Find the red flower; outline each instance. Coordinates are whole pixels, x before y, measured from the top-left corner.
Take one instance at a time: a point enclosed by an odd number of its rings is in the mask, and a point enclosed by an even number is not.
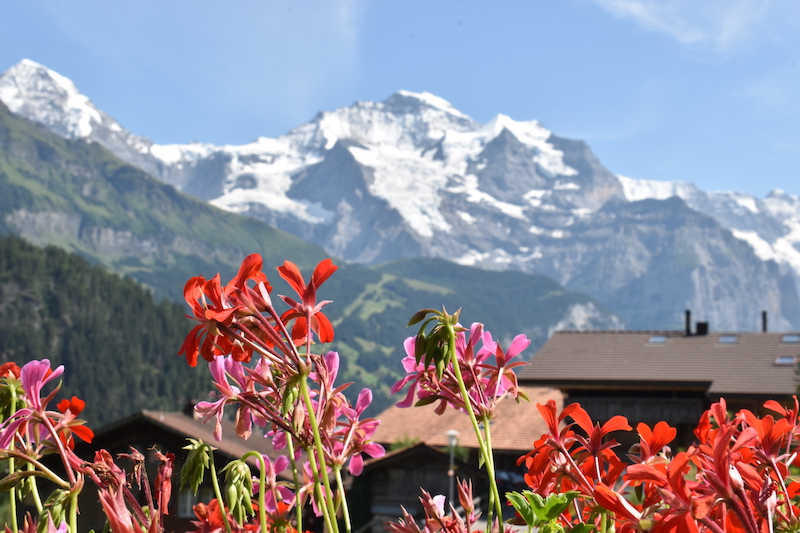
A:
[[[8,362],[0,365],[0,378],[14,378],[19,379],[20,375],[20,367],[13,362]]]
[[[76,417],[84,410],[85,406],[85,402],[75,396],[68,400],[66,399],[61,400],[57,405],[57,408],[60,412],[65,414],[67,411],[71,411],[72,416]]]
[[[305,343],[311,331],[317,334],[319,341],[323,343],[331,342],[334,337],[334,329],[329,319],[320,311],[329,301],[316,302],[316,292],[320,285],[330,277],[337,269],[330,259],[325,259],[318,264],[313,273],[310,282],[306,284],[298,268],[294,263],[287,261],[278,269],[279,274],[293,289],[300,296],[301,302],[296,301],[286,296],[280,298],[291,308],[281,316],[281,320],[285,325],[294,320],[291,331],[292,340],[298,345]]]
[[[215,356],[231,354],[236,361],[249,361],[253,350],[220,331],[225,330],[230,334],[231,327],[239,315],[244,316],[251,313],[237,296],[247,293],[247,282],[251,280],[256,282],[267,294],[272,288],[267,281],[266,275],[261,271],[263,262],[260,254],[251,254],[242,263],[238,273],[227,286],[222,287],[219,274],[208,280],[199,276],[191,278],[184,287],[184,298],[191,309],[195,320],[199,322],[187,336],[178,354],[185,354],[188,364],[193,367],[197,365],[198,355],[211,362]]]
[[[85,409],[85,402],[74,395],[70,400],[64,399],[57,404],[57,408],[64,416],[60,423],[64,428],[59,433],[60,440],[72,450],[74,446],[73,434],[85,442],[91,443],[94,437],[93,431],[85,425],[84,420],[77,420],[76,417]]]
[[[676,437],[677,433],[676,428],[669,426],[665,421],[659,421],[652,430],[646,423],[639,423],[636,428],[640,436],[640,460],[643,462],[659,453],[668,444]]]

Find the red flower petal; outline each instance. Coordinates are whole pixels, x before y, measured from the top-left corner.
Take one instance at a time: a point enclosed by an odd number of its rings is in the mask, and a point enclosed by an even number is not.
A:
[[[317,288],[328,279],[338,268],[337,266],[333,264],[331,259],[326,258],[317,265],[312,276],[311,281]]]
[[[306,285],[300,272],[296,265],[289,261],[285,261],[283,265],[277,268],[279,274],[298,294],[302,298]]]

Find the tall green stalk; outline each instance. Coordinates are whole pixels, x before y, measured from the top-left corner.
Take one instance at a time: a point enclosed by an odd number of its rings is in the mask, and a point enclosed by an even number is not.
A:
[[[17,520],[16,501],[17,498],[16,493],[16,488],[12,487],[9,492],[11,516],[11,527],[14,532],[19,531]],[[16,390],[14,385],[9,385],[9,390],[11,395],[10,408],[10,416],[16,412],[17,408],[17,403]],[[15,459],[11,456],[8,460],[8,474],[10,475],[14,473],[15,469]]]
[[[459,386],[459,390],[462,397],[476,436],[483,461],[486,467],[490,485],[489,506],[487,517],[487,533],[491,531],[493,519],[492,515],[495,511],[498,517],[502,519],[502,507],[494,473],[494,467],[492,454],[482,433],[470,401],[470,397],[466,388],[456,354],[456,333],[452,324],[446,323],[448,335],[448,348],[456,379]],[[485,422],[484,429],[488,435],[489,425]]]
[[[287,433],[286,436],[290,462],[295,490],[295,505],[296,525],[296,529],[298,532],[302,532],[303,513],[303,509],[300,503],[299,492],[300,483],[296,460],[295,459],[295,452],[293,439],[291,435]]]
[[[249,457],[256,457],[259,462],[260,471],[259,476],[259,496],[258,500],[259,504],[259,520],[262,533],[268,533],[266,519],[265,499],[266,483],[266,465],[263,456],[259,453],[255,451],[249,451],[241,457],[244,462]]]
[[[337,488],[341,497],[342,506],[344,521],[345,529],[346,533],[351,533],[351,526],[347,501],[345,494],[344,486],[341,474],[341,466],[334,467],[335,475],[337,483]]]
[[[226,533],[231,533],[231,528],[225,507],[225,501],[223,498],[219,485],[214,461],[213,452],[209,453],[212,486],[219,506],[221,511],[223,523],[224,524]]]
[[[308,385],[304,377],[300,382],[301,394],[304,402],[311,427],[313,436],[315,449],[309,455],[310,464],[313,471],[318,480],[321,480],[324,488],[325,496],[322,502],[318,502],[324,508],[323,513],[329,531],[333,533],[338,533],[338,524],[336,521],[336,514],[333,504],[333,494],[325,465],[325,456],[320,434],[318,423],[311,399]],[[314,456],[316,451],[316,460]]]

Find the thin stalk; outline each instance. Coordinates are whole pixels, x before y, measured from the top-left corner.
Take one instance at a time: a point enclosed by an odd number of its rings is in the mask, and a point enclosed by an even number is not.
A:
[[[225,502],[222,496],[217,477],[217,473],[214,462],[213,451],[209,454],[210,460],[211,480],[216,499],[220,507],[222,516],[223,523],[225,527],[226,533],[231,533],[231,528],[225,506]]]
[[[486,444],[479,427],[478,421],[472,408],[470,398],[464,382],[458,362],[456,352],[456,334],[452,325],[448,324],[447,327],[449,340],[448,344],[448,348],[456,379],[459,386],[459,390],[463,399],[478,442],[480,451],[487,468],[487,473],[489,473],[489,461],[491,456],[486,449]],[[490,498],[489,507],[487,515],[487,533],[491,530],[492,524],[492,515],[495,510],[494,508],[500,509],[500,516],[502,516],[502,511],[499,500],[497,502],[498,488],[497,490],[496,480],[493,475],[494,470],[492,465],[489,477],[490,487]]]
[[[73,470],[68,460],[66,450],[57,432],[48,417],[44,414],[40,414],[42,424],[44,425],[52,437],[52,439],[58,450],[58,454],[62,460],[62,463],[66,471],[68,480],[71,486],[75,485],[77,481]]]
[[[149,530],[152,524],[152,517],[145,513],[137,497],[134,496],[129,486],[123,485],[118,488],[123,491],[123,496],[130,506],[137,520],[148,530]],[[148,507],[148,509],[152,509],[152,507]]]
[[[70,525],[69,525],[71,533],[78,533],[77,524],[78,498],[79,491],[74,491],[70,494],[69,501],[69,517]]]
[[[62,479],[57,475],[38,461],[28,456],[21,452],[13,450],[3,450],[0,454],[0,458],[8,457],[9,458],[16,457],[29,463],[35,466],[38,471],[41,472],[41,476],[56,484],[63,489],[70,489],[71,485]]]
[[[707,516],[699,520],[708,528],[715,533],[725,533],[723,529],[715,522]]]
[[[265,499],[266,483],[266,465],[263,456],[259,453],[254,451],[250,451],[243,455],[242,460],[246,460],[248,457],[252,456],[257,458],[260,464],[259,483],[259,520],[262,533],[268,533],[266,519]]]
[[[783,478],[777,466],[775,459],[771,456],[769,459],[771,466],[777,477],[781,487],[781,491],[788,496],[788,491]],[[789,514],[793,520],[795,517],[793,506],[789,502],[788,497],[786,507],[788,508]],[[789,437],[791,439],[791,433]]]
[[[490,479],[494,480],[495,476],[493,452],[491,441],[490,426],[490,420],[488,416],[483,416],[482,421],[484,426],[485,442],[488,458],[485,459],[488,474]],[[498,519],[502,521],[502,500],[496,482],[489,486],[495,490],[495,507],[498,514]]]
[[[40,496],[38,492],[38,487],[36,481],[36,476],[32,475],[29,479],[30,489],[37,511],[40,515],[42,513],[43,507]],[[27,470],[32,471],[36,471],[33,463],[29,462],[27,464]]]
[[[299,474],[295,458],[295,453],[293,439],[291,434],[287,432],[286,439],[287,437],[287,445],[289,452],[290,465],[291,467],[295,490],[295,503],[296,525],[296,531],[303,531],[302,526],[302,515],[303,510],[300,501],[300,495],[299,493],[300,489]]]
[[[18,532],[16,501],[17,497],[16,494],[17,492],[15,487],[12,487],[9,492],[11,516],[11,527],[14,532]],[[17,404],[16,389],[13,383],[8,386],[11,396],[11,408],[10,412],[12,416],[17,410]],[[13,457],[9,457],[8,464],[8,471],[9,475],[13,474],[15,470],[15,460]],[[13,439],[12,441],[12,447],[13,445]]]
[[[345,528],[346,533],[351,533],[351,525],[349,515],[349,511],[342,478],[341,473],[341,466],[336,466],[334,469],[337,483],[337,487],[341,498],[343,513]]]
[[[325,466],[325,457],[323,448],[317,419],[310,396],[308,385],[305,379],[301,379],[300,384],[301,392],[312,429],[313,438],[317,457],[315,458],[313,453],[308,454],[310,461],[311,467],[317,479],[322,481],[324,488],[325,496],[321,502],[327,511],[322,514],[326,519],[326,524],[331,532],[338,533],[338,525],[335,518],[336,514],[333,505],[333,495],[329,480]],[[319,461],[319,469],[317,466],[317,458]]]

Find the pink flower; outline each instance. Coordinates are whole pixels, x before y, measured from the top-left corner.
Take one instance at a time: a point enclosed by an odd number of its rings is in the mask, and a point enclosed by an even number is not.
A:
[[[64,369],[63,365],[58,366],[55,370],[51,370],[49,359],[44,359],[40,361],[31,361],[23,366],[20,373],[20,378],[25,394],[24,398],[28,406],[34,411],[38,412],[42,411],[42,403],[41,392],[44,385],[63,374]]]

